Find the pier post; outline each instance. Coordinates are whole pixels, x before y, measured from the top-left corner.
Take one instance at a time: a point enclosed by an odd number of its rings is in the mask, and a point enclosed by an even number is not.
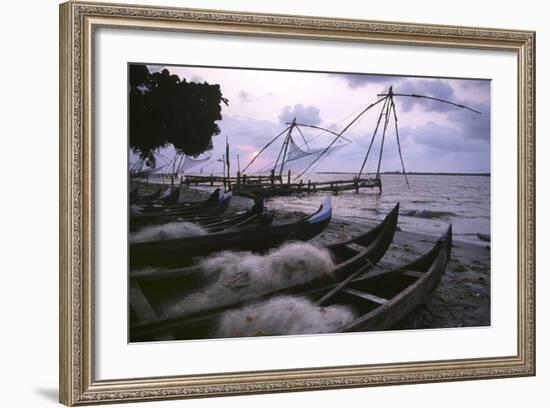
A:
[[[287,184],[290,184],[291,180],[291,171],[289,168],[288,173],[287,180]]]
[[[311,189],[311,181],[312,180],[308,179],[308,193]]]
[[[274,185],[275,181],[275,172],[273,168],[271,171],[270,180],[271,178],[271,184]]]

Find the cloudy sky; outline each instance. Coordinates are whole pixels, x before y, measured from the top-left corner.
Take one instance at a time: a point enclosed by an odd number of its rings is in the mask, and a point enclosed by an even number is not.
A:
[[[451,105],[423,99],[395,97],[402,152],[407,171],[434,172],[490,172],[490,81],[355,74],[298,72],[149,65],[151,71],[166,69],[190,81],[220,84],[223,96],[229,100],[229,106],[222,105],[221,135],[214,137],[213,158],[221,157],[224,152],[226,135],[230,140],[232,168],[236,170],[236,154],[240,157],[242,169],[266,143],[286,128],[286,122],[296,117],[298,122],[325,127],[339,133],[364,107],[379,99],[378,94],[387,92],[389,86],[393,86],[394,92],[420,94],[453,101],[480,111],[481,115]],[[352,142],[337,150],[316,167],[315,171],[342,171],[357,172],[368,148],[382,105],[380,104],[363,115],[344,135]],[[384,146],[381,171],[393,171],[401,168],[399,159],[394,124],[390,122]],[[303,133],[310,149],[325,148],[332,140],[334,135],[304,128]],[[258,158],[249,172],[257,171],[273,162],[279,151],[280,143],[276,143]],[[380,140],[378,136],[366,167],[369,172],[376,171]],[[204,171],[221,171],[221,163],[213,161]],[[296,141],[303,149],[307,149],[300,134],[293,135]]]

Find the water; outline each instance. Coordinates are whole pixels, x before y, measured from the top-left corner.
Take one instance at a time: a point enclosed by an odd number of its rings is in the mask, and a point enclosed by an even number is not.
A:
[[[410,187],[408,189],[403,175],[394,175],[382,175],[383,194],[378,194],[378,189],[362,189],[359,194],[350,191],[332,195],[333,217],[356,222],[371,222],[375,220],[381,220],[396,203],[400,203],[399,227],[405,231],[419,232],[437,236],[444,232],[448,224],[453,224],[453,236],[456,240],[480,243],[477,233],[490,234],[490,176],[436,175],[408,175]],[[268,206],[300,211],[308,213],[315,209],[327,192],[286,197],[275,197],[268,200]],[[315,174],[310,177],[312,181],[340,180],[353,179],[353,174]]]

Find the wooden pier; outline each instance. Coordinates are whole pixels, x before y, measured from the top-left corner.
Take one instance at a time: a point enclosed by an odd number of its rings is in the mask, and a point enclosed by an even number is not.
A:
[[[298,182],[291,182],[290,171],[287,177],[276,176],[273,171],[270,175],[256,176],[241,175],[238,173],[236,177],[207,176],[199,175],[188,175],[181,179],[181,183],[188,186],[208,186],[223,187],[232,191],[234,194],[248,196],[275,196],[288,195],[300,193],[331,192],[335,194],[345,191],[355,191],[357,194],[361,189],[370,188],[377,188],[381,194],[382,188],[380,177],[368,177],[343,180],[313,181],[309,180],[305,183],[302,179]]]

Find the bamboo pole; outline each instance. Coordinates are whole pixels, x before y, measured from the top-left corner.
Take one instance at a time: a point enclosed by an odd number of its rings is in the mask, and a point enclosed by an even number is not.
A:
[[[288,147],[291,139],[292,131],[294,127],[296,124],[296,118],[294,118],[291,125],[289,129],[286,137],[281,149],[282,152],[281,165],[279,173],[279,176],[283,176],[282,175],[284,169],[285,159],[288,151]],[[274,168],[276,169],[281,152],[280,151],[279,157],[278,157]]]
[[[387,128],[389,121],[390,116],[389,113],[389,108],[392,104],[387,104],[387,108],[386,108],[384,125],[380,150],[379,158],[376,175],[379,179],[381,163],[383,152],[383,150]],[[390,102],[392,99],[393,92],[391,86],[389,91],[390,97],[389,95]]]
[[[388,104],[388,100],[387,98],[383,105],[378,118],[377,123],[374,130],[368,149],[357,177],[360,178],[362,174],[367,161],[369,156],[376,136],[380,125],[383,114],[386,108],[387,102]]]
[[[225,156],[226,155],[222,154],[223,173],[223,184],[224,188],[226,188],[226,184],[225,175],[226,171],[225,160]]]

